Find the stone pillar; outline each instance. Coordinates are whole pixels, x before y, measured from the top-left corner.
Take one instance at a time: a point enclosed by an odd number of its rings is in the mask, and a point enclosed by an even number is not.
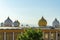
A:
[[[49,40],[51,40],[51,32],[49,32]]]
[[[4,40],[6,40],[6,32],[4,32]]]
[[[58,34],[56,30],[56,40],[58,40]]]
[[[13,40],[14,40],[14,31],[13,33]]]
[[[44,40],[44,31],[43,33],[43,40]]]

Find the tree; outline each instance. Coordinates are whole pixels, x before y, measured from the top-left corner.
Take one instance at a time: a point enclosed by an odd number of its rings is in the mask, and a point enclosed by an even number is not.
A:
[[[41,29],[37,29],[29,28],[30,29],[26,29],[23,31],[25,32],[18,35],[17,40],[42,40],[42,33]]]

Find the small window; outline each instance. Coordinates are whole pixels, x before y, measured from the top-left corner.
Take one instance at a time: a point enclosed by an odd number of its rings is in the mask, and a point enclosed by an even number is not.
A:
[[[58,38],[60,35],[60,34],[58,34]]]
[[[52,38],[51,40],[53,40]]]

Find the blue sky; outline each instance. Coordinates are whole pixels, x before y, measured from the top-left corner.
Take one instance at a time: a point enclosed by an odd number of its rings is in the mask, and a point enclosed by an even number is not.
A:
[[[4,19],[5,21],[8,16],[13,20],[14,23],[15,20],[19,20],[21,24],[22,23],[27,24],[37,25],[39,20],[39,18],[40,20],[43,15],[46,20],[47,20],[48,24],[48,25],[52,25],[53,20],[56,18],[60,21],[60,0],[0,0],[0,23],[3,22],[4,22]]]

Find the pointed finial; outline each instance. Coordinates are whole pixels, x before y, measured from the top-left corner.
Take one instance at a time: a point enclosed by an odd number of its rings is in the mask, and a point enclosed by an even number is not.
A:
[[[42,18],[44,18],[43,15]]]
[[[8,18],[9,20],[9,15]]]
[[[41,19],[44,19],[43,15]]]
[[[57,18],[54,19],[57,21]]]

